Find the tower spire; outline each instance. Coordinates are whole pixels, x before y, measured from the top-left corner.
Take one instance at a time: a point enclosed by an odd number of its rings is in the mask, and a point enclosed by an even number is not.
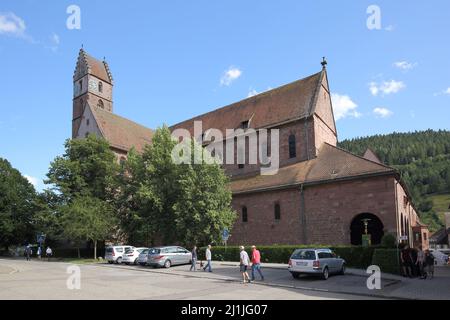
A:
[[[323,68],[324,69],[325,69],[327,64],[328,64],[326,59],[324,56],[323,59],[321,63],[321,64]]]

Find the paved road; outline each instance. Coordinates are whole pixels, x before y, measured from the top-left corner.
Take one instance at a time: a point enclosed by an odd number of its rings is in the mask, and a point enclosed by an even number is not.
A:
[[[236,266],[216,265],[214,274],[201,271],[193,273],[188,271],[189,266],[181,266],[168,269],[155,269],[132,266],[99,264],[93,265],[81,265],[81,290],[69,290],[66,283],[69,276],[66,268],[72,265],[65,263],[0,259],[0,278],[0,299],[195,299],[238,299],[242,300],[253,299],[365,299],[369,297],[350,294],[342,294],[317,290],[324,282],[319,280],[311,279],[305,281],[292,279],[284,270],[266,269],[266,278],[270,280],[265,284],[254,283],[250,284],[243,284],[239,282],[239,274]],[[361,277],[347,276],[331,277],[329,281],[330,287],[335,282],[348,282],[365,280]],[[303,288],[296,288],[286,285],[294,283]],[[305,287],[313,285],[318,287],[315,289]],[[283,284],[280,278],[285,278]]]

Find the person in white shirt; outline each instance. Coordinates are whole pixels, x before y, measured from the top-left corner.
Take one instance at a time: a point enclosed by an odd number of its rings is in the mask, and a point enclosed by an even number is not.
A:
[[[208,246],[205,253],[205,257],[207,261],[207,264],[203,269],[205,272],[208,267],[208,271],[211,272],[212,272],[211,263],[212,258],[211,249],[211,245],[208,245]]]
[[[243,283],[249,282],[247,283],[250,283],[251,282],[249,276],[247,272],[247,270],[250,264],[250,260],[248,254],[245,250],[244,246],[240,246],[240,271],[243,277]]]
[[[46,250],[46,255],[48,260],[49,262],[49,260],[52,255],[52,249],[48,246]]]

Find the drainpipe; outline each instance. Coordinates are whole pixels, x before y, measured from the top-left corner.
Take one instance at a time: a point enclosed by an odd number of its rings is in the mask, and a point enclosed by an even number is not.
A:
[[[304,190],[304,186],[305,185],[301,184],[300,189],[300,220],[302,232],[302,240],[303,244],[307,244],[307,231],[306,220],[305,205]]]

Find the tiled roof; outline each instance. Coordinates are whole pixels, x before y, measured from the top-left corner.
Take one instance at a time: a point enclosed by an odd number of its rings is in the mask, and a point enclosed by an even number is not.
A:
[[[132,121],[114,114],[98,107],[92,107],[88,105],[92,112],[95,118],[99,128],[104,138],[109,141],[110,145],[113,147],[126,151],[130,150],[134,146],[138,152],[141,152],[146,144],[150,144],[153,136],[153,131],[143,126]]]
[[[204,132],[211,128],[220,129],[224,134],[226,129],[232,129],[239,128],[242,122],[250,119],[250,127],[257,129],[284,122],[309,116],[315,111],[312,109],[313,101],[322,78],[324,70],[308,77],[277,88],[254,96],[221,108],[174,125],[170,129],[184,128],[193,133],[193,129],[194,121],[202,121],[202,128]]]
[[[376,162],[382,164],[382,162],[376,154],[369,148],[368,147],[363,156],[363,158]]]
[[[88,54],[83,50],[84,57],[87,65],[89,69],[89,73],[106,82],[111,83],[113,79],[109,70],[109,67],[106,61],[101,61],[93,57]]]
[[[358,177],[366,175],[385,174],[395,174],[395,169],[354,155],[344,150],[338,148],[326,143],[321,146],[317,157],[311,160],[296,163],[292,165],[280,168],[277,174],[273,175],[261,175],[232,180],[231,183],[231,189],[233,193],[255,192],[275,188],[288,187],[303,184],[311,184],[329,181]]]

